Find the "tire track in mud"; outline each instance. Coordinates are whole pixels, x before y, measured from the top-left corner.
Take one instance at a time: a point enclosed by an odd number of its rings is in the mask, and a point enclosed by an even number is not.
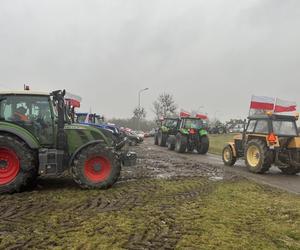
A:
[[[173,249],[181,236],[180,226],[176,224],[175,217],[176,209],[173,204],[180,205],[185,202],[193,200],[208,194],[212,191],[214,185],[207,179],[213,176],[223,175],[222,169],[196,162],[185,155],[172,155],[158,149],[149,149],[147,145],[133,148],[139,155],[138,164],[133,167],[123,167],[119,182],[110,190],[95,192],[89,192],[83,191],[68,178],[59,179],[55,181],[44,179],[39,182],[39,186],[35,191],[18,194],[0,196],[0,245],[2,239],[8,235],[13,235],[17,240],[10,248],[15,249],[22,247],[29,248],[38,246],[42,249],[56,246],[56,242],[48,234],[53,234],[59,239],[64,239],[64,235],[82,230],[82,226],[86,220],[100,213],[110,213],[124,211],[128,213],[136,209],[141,210],[155,218],[144,228],[137,232],[131,234],[124,247],[128,249]],[[35,215],[39,218],[44,218],[57,214],[65,213],[66,215],[58,219],[54,217],[56,228],[49,227],[47,220],[43,219],[38,222],[41,233],[37,233],[31,222]],[[153,179],[167,179],[179,187],[164,193],[160,189],[160,181],[153,181]],[[69,195],[80,195],[80,202],[74,198],[69,201],[56,203],[55,196],[62,195],[64,199]],[[28,232],[31,236],[25,240],[20,237],[24,231]],[[151,206],[154,202],[156,210],[151,212]],[[193,184],[189,184],[186,180],[194,180]],[[82,199],[83,194],[87,195]]]

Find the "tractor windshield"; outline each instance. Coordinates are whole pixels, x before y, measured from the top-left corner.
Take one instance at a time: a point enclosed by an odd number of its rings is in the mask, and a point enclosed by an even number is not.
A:
[[[50,106],[50,99],[48,96],[30,95],[6,95],[4,100],[1,96],[2,100],[0,103],[0,120],[10,122],[20,126],[31,132],[40,142],[42,144],[52,144],[53,142],[54,127],[53,124],[53,111]]]
[[[273,121],[273,131],[276,135],[287,136],[297,136],[297,129],[296,125],[294,121]]]
[[[164,125],[165,126],[169,128],[176,128],[177,126],[177,120],[170,119],[168,120],[169,119],[165,120]]]
[[[189,129],[191,128],[195,129],[199,129],[203,128],[203,121],[200,119],[184,119],[183,122],[182,127],[185,128]]]

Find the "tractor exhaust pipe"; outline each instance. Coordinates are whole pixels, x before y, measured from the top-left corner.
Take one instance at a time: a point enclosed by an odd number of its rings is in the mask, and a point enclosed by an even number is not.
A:
[[[50,94],[53,96],[53,99],[57,108],[58,116],[58,122],[57,127],[58,125],[57,138],[57,149],[62,150],[64,150],[66,147],[66,139],[67,139],[64,131],[65,121],[65,104],[64,97],[66,92],[64,91],[66,90],[56,90],[58,91],[54,91]]]

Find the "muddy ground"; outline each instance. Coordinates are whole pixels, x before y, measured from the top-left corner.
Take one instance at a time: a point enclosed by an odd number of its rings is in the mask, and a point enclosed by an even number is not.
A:
[[[286,194],[262,185],[256,185],[245,180],[240,174],[229,171],[220,164],[212,164],[203,161],[203,157],[196,154],[179,154],[168,151],[152,144],[152,140],[147,139],[144,144],[131,148],[139,155],[138,164],[133,167],[124,167],[119,181],[114,187],[108,190],[81,190],[69,177],[40,179],[37,186],[34,190],[18,194],[0,196],[0,249],[28,249],[32,248],[45,249],[51,248],[64,249],[68,248],[81,249],[165,249],[184,248],[199,249],[207,244],[203,249],[239,246],[243,248],[252,248],[256,243],[258,248],[275,244],[273,247],[300,246],[300,232],[294,229],[300,226],[299,201],[292,196],[286,203],[282,203]],[[281,208],[281,212],[287,213],[288,217],[282,221],[282,214],[275,214],[279,219],[279,224],[270,229],[265,226],[269,214],[265,214],[265,210],[273,209],[273,201],[279,197],[277,206]],[[257,240],[253,241],[253,230],[248,227],[259,222],[258,238],[262,236],[262,243]],[[225,227],[226,231],[212,237],[216,224],[218,229]],[[253,202],[254,209],[248,204],[248,200],[251,195],[254,201],[259,201],[258,205]],[[240,217],[236,211],[230,216],[231,211],[242,204]],[[214,207],[210,208],[214,201],[222,214],[218,215]],[[239,183],[241,193],[235,193],[235,183]],[[257,214],[257,209],[260,205],[262,214]],[[284,234],[280,233],[286,226],[288,231]],[[245,239],[241,243],[241,233]],[[270,236],[269,230],[276,235]],[[290,216],[296,224],[290,222]],[[276,242],[273,237],[279,238]],[[241,225],[235,223],[241,221]],[[227,204],[228,200],[233,203]],[[232,220],[227,222],[228,217]],[[281,242],[280,237],[284,237]],[[220,201],[221,205],[216,203]],[[285,206],[288,212],[284,210]],[[288,242],[286,238],[288,233]]]

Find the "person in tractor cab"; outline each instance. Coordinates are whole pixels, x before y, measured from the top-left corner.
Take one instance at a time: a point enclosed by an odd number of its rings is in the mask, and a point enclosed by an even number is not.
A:
[[[25,107],[21,106],[22,107],[18,107],[13,115],[13,120],[16,121],[21,121],[25,122],[30,120],[29,119],[27,115],[26,116],[27,109]]]

